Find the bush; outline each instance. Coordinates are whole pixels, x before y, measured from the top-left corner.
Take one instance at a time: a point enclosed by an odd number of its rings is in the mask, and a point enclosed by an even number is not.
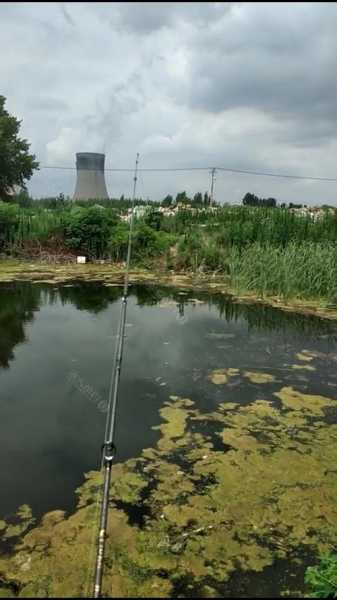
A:
[[[107,249],[109,256],[115,261],[125,261],[127,256],[127,252],[129,235],[129,225],[122,222],[117,224],[112,233],[110,237],[108,242]]]
[[[202,252],[203,242],[202,235],[198,232],[187,233],[181,237],[177,247],[177,267],[184,269],[191,269],[196,270],[200,266],[202,258]]]
[[[174,237],[164,232],[158,232],[146,225],[143,220],[135,223],[133,232],[132,243],[132,251],[131,258],[132,262],[141,262],[163,254],[168,250],[169,246],[173,243]],[[129,225],[125,223],[119,223],[114,229],[109,241],[108,248],[109,253],[112,259],[118,261],[126,261],[129,235]]]
[[[163,232],[157,232],[144,223],[139,223],[136,227],[133,234],[132,256],[134,260],[141,261],[163,254],[168,248],[172,240],[172,236]]]
[[[93,206],[88,208],[76,207],[64,215],[64,230],[65,242],[69,247],[86,255],[90,258],[96,258],[106,256],[113,227],[117,224],[117,215],[108,209]]]
[[[313,567],[308,567],[305,576],[305,581],[311,589],[310,597],[319,598],[337,598],[337,555],[326,555],[321,558],[319,566]]]
[[[163,215],[159,211],[152,208],[152,209],[148,211],[146,215],[144,217],[144,221],[146,225],[147,225],[158,232],[161,228],[163,219]]]
[[[0,251],[8,250],[10,246],[14,243],[16,234],[18,230],[20,221],[19,208],[17,205],[8,204],[0,201]]]

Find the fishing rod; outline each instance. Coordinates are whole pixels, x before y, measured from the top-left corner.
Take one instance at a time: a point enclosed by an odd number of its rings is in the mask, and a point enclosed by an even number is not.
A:
[[[132,202],[132,209],[129,232],[126,265],[125,269],[122,301],[119,325],[116,340],[115,355],[112,370],[110,385],[105,434],[104,442],[102,448],[102,464],[101,466],[104,470],[104,480],[97,548],[94,590],[93,597],[98,599],[101,595],[107,528],[112,465],[116,452],[114,441],[119,384],[123,352],[129,280],[129,271],[131,255],[133,225],[134,219],[134,207],[138,169],[139,154],[137,153],[134,175],[134,180]]]

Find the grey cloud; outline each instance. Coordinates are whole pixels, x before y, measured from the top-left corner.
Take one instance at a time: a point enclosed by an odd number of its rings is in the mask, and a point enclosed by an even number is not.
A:
[[[187,2],[161,2],[157,3],[147,2],[126,2],[119,6],[119,19],[120,27],[139,34],[149,34],[165,27],[173,27],[180,22],[190,22],[207,25],[208,22],[217,19],[228,11],[234,3],[232,2]]]
[[[69,108],[69,104],[64,100],[49,96],[43,96],[43,95],[37,98],[35,96],[31,96],[27,100],[27,106],[30,110],[38,112],[41,111],[54,113],[60,111],[67,111]]]
[[[67,23],[73,27],[75,26],[75,22],[68,10],[65,3],[61,2],[60,4],[60,8],[64,18]]]
[[[278,5],[252,5],[247,10],[250,14],[244,18],[237,13],[227,20],[220,29],[209,31],[203,40],[196,36],[193,48],[190,85],[187,101],[191,107],[198,107],[208,111],[220,112],[233,107],[252,107],[272,114],[277,118],[295,117],[303,121],[304,114],[309,119],[319,119],[324,122],[329,118],[331,125],[337,118],[336,90],[337,54],[337,5],[332,6],[325,20],[316,4],[314,7],[293,5],[292,16],[287,9],[282,13]]]
[[[319,3],[142,3],[53,3],[15,3],[0,6],[0,54],[7,57],[0,65],[1,93],[7,97],[7,108],[22,120],[22,133],[31,143],[41,163],[74,166],[76,151],[105,151],[107,165],[133,167],[135,154],[139,149],[142,167],[222,166],[237,169],[260,170],[303,175],[334,176],[337,151],[336,119],[337,7],[335,2],[322,7]],[[223,173],[218,175],[216,187],[218,199],[239,202],[246,191],[273,196],[285,201],[318,202],[337,202],[337,186]],[[155,199],[185,189],[190,192],[209,189],[208,171],[199,173],[142,174],[140,193]],[[38,196],[74,192],[74,175],[72,171],[40,171],[30,182],[30,191]],[[111,195],[129,194],[133,178],[122,173],[107,173],[107,181]]]

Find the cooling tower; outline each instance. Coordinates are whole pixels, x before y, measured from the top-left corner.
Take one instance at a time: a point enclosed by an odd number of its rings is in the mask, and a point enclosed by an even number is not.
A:
[[[99,199],[104,199],[108,198],[108,194],[105,181],[104,170],[105,154],[84,152],[76,154],[77,181],[73,198],[76,200]]]

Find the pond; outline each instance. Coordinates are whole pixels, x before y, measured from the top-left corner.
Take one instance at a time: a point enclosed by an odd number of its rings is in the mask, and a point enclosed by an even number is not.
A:
[[[130,287],[116,438],[117,455],[113,475],[110,532],[104,590],[111,597],[127,596],[152,597],[245,597],[303,593],[305,567],[315,561],[318,553],[333,548],[337,541],[337,469],[335,465],[337,446],[337,323],[282,311],[262,305],[236,303],[224,294],[213,294],[142,285]],[[122,290],[118,285],[74,282],[63,286],[27,283],[1,284],[0,291],[0,526],[1,533],[0,580],[7,594],[26,596],[90,596],[98,492],[100,488],[100,449],[103,440],[108,392]]]

